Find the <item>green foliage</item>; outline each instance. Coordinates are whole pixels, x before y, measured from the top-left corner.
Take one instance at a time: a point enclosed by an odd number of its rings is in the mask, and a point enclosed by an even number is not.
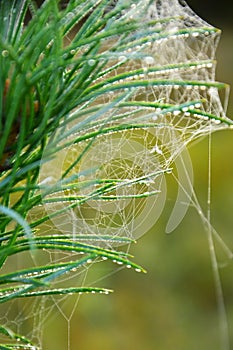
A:
[[[203,110],[193,107],[193,105],[206,103],[201,99],[188,101],[180,104],[136,99],[135,94],[142,88],[158,86],[167,87],[176,86],[203,87],[221,89],[225,88],[224,84],[208,81],[157,79],[148,79],[143,76],[144,69],[130,64],[144,58],[145,54],[138,47],[145,44],[148,40],[153,41],[165,38],[172,34],[153,30],[154,21],[150,20],[143,26],[132,18],[121,16],[132,4],[126,1],[114,6],[109,5],[109,1],[79,0],[70,1],[64,9],[60,8],[59,1],[54,0],[46,1],[37,9],[30,0],[0,1],[0,156],[1,160],[0,167],[0,213],[0,267],[4,267],[10,256],[24,252],[29,252],[33,256],[45,250],[51,251],[76,253],[76,260],[28,268],[0,275],[0,303],[21,297],[77,293],[109,293],[107,289],[87,287],[69,287],[57,288],[52,284],[62,276],[96,260],[108,259],[143,272],[145,270],[131,261],[131,256],[125,252],[103,247],[103,242],[128,243],[133,242],[128,237],[79,235],[79,241],[73,239],[73,235],[62,234],[55,229],[52,233],[40,232],[42,223],[47,223],[52,217],[44,212],[36,219],[28,222],[28,215],[32,209],[48,203],[68,202],[65,207],[60,208],[52,215],[57,216],[92,199],[103,201],[127,199],[127,195],[117,195],[117,190],[126,186],[141,185],[149,180],[146,175],[129,180],[112,178],[104,178],[82,181],[78,166],[85,153],[96,139],[105,135],[139,129],[156,128],[170,125],[163,117],[174,112],[183,112],[190,113],[190,118],[201,117],[231,125],[232,121]],[[39,173],[42,166],[55,157],[58,152],[73,145],[78,145],[84,142],[86,146],[60,175],[59,180],[52,184],[39,184]],[[199,62],[190,62],[148,68],[148,73],[189,69],[198,66]],[[12,340],[18,340],[17,348],[33,348],[29,340],[2,326],[0,332]],[[130,194],[129,198],[140,198],[156,195],[158,191],[144,192],[137,194]],[[149,175],[154,180],[163,173],[168,173],[171,169],[165,168]],[[177,30],[176,36],[193,33],[194,29]],[[16,349],[16,344],[0,345],[1,349]],[[199,32],[215,32],[215,29],[202,27]],[[150,118],[152,112],[161,118],[158,122]],[[30,12],[32,17],[28,24],[23,25]],[[85,194],[78,192],[85,187]],[[77,191],[77,196],[72,194],[73,189]],[[88,243],[95,240],[94,246]],[[168,23],[173,18],[167,18]],[[62,191],[66,196],[60,196]]]

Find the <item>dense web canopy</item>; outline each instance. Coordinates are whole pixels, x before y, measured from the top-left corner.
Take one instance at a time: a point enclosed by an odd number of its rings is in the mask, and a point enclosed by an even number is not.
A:
[[[77,176],[77,180],[71,190],[54,193],[45,197],[44,206],[49,215],[67,206],[66,199],[73,196],[73,203],[78,205],[51,219],[54,225],[63,232],[72,233],[75,237],[93,235],[98,239],[105,235],[128,236],[133,239],[145,233],[158,218],[164,205],[166,196],[164,174],[170,172],[170,167],[176,165],[184,191],[188,192],[186,202],[190,195],[192,180],[192,172],[189,161],[186,165],[186,180],[180,159],[187,156],[185,148],[190,141],[220,128],[225,128],[230,121],[226,117],[224,109],[226,105],[226,85],[215,82],[215,51],[220,35],[220,31],[207,24],[192,12],[184,2],[172,1],[117,2],[117,6],[122,7],[122,11],[109,19],[121,27],[127,23],[137,24],[134,30],[101,40],[97,52],[88,56],[87,63],[95,79],[90,75],[91,84],[89,88],[91,92],[83,96],[83,103],[71,113],[66,122],[66,130],[62,126],[53,137],[45,152],[45,158],[55,144],[60,146],[55,158],[41,167],[41,184],[58,184],[66,179]],[[83,46],[72,53],[78,57],[89,51],[91,46],[84,41]],[[174,217],[181,216],[169,224],[168,231],[172,230],[179,222],[185,212],[185,206],[182,213],[175,212]],[[101,193],[103,186],[107,186],[105,194]],[[98,95],[93,94],[98,89]],[[220,97],[222,93],[223,105]],[[153,220],[148,218],[153,215]]]

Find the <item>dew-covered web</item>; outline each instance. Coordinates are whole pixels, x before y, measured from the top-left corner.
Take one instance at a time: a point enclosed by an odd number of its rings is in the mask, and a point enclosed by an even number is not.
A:
[[[87,64],[97,72],[91,85],[96,87],[84,96],[79,108],[74,110],[50,141],[45,154],[45,158],[56,144],[59,148],[54,157],[41,166],[40,179],[41,190],[44,196],[43,206],[34,208],[29,215],[30,222],[34,222],[46,213],[50,218],[38,227],[37,235],[66,235],[77,241],[110,249],[119,245],[119,249],[128,252],[130,247],[129,239],[135,240],[147,232],[158,220],[166,202],[166,184],[174,169],[178,185],[177,200],[167,225],[167,232],[174,230],[182,220],[190,203],[197,209],[208,228],[210,245],[214,237],[224,248],[226,252],[230,253],[217,233],[212,229],[209,214],[205,215],[199,205],[193,189],[193,174],[191,161],[186,147],[191,141],[228,127],[232,124],[225,114],[228,93],[225,85],[215,81],[215,54],[220,32],[194,14],[184,2],[176,0],[134,1],[119,1],[110,4],[107,14],[117,8],[121,8],[109,21],[108,25],[118,22],[120,28],[126,21],[135,25],[133,31],[123,32],[101,41],[97,52],[87,54]],[[13,323],[19,330],[23,320],[28,325],[27,336],[34,336],[39,345],[43,348],[43,330],[58,314],[62,315],[69,330],[80,296],[46,296],[32,303],[17,301],[17,312],[13,303],[5,312],[5,325],[9,324],[13,313]],[[101,280],[107,273],[97,277],[88,275],[89,267],[101,261],[90,260],[80,269],[60,278],[55,287],[78,285],[95,285],[96,279]],[[28,259],[32,259],[34,264],[48,265],[76,259],[82,253],[72,252],[63,253],[48,249],[32,257],[25,256],[18,264],[27,265]],[[88,44],[71,53],[78,56],[87,53],[89,48]],[[55,191],[45,194],[49,186],[57,186]],[[224,307],[221,292],[218,295],[220,307]],[[68,198],[73,205],[66,211]],[[68,339],[67,349],[74,349]],[[218,268],[214,266],[214,274],[218,277]],[[33,327],[29,330],[31,319],[34,319]],[[225,314],[222,309],[222,323]],[[94,93],[99,88],[99,95]],[[65,189],[66,184],[73,184]],[[60,215],[53,214],[60,210]]]

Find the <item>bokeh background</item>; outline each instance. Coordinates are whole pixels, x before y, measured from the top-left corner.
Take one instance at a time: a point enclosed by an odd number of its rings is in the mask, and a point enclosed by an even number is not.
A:
[[[112,265],[98,265],[99,273],[107,276],[96,285],[112,288],[116,291],[108,296],[82,296],[80,300],[71,299],[70,309],[65,316],[58,312],[45,325],[44,350],[143,350],[222,350],[220,344],[219,321],[209,249],[205,230],[194,208],[190,208],[183,221],[173,233],[165,235],[165,227],[175,200],[175,183],[171,180],[168,193],[166,207],[157,224],[130,249],[139,264],[146,268],[148,274],[140,274],[126,269],[113,273]],[[233,130],[215,133],[212,138],[212,185],[211,222],[230,249],[233,249],[233,163],[232,159],[233,141]],[[189,5],[203,18],[223,31],[222,37],[217,54],[218,64],[217,79],[233,85],[233,8],[232,1],[190,0]],[[194,186],[199,200],[205,212],[207,199],[208,157],[208,140],[204,139],[189,148],[194,170]],[[219,260],[223,266],[220,271],[224,293],[231,343],[233,349],[233,263],[223,255],[216,244]],[[233,96],[231,92],[228,113],[233,119]],[[70,327],[70,348],[68,348],[68,331]]]

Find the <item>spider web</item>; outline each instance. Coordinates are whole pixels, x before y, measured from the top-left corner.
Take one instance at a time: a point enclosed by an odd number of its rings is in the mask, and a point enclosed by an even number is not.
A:
[[[121,193],[112,193],[113,197],[129,196],[145,193],[145,185],[148,193],[161,192],[155,197],[146,199],[147,207],[141,199],[120,199],[113,202],[107,196],[105,202],[93,200],[52,220],[55,226],[65,233],[72,232],[77,236],[77,229],[83,233],[97,235],[114,233],[119,236],[129,235],[133,238],[137,238],[148,230],[138,229],[137,217],[147,219],[148,208],[153,208],[159,213],[155,216],[154,223],[161,212],[161,208],[164,204],[164,189],[163,172],[168,172],[174,160],[183,178],[180,182],[192,181],[192,171],[189,163],[185,181],[180,158],[185,157],[190,164],[185,148],[190,141],[227,126],[221,121],[227,120],[225,113],[227,93],[224,97],[224,108],[219,95],[219,89],[226,90],[226,85],[215,83],[215,52],[220,32],[201,20],[182,2],[175,1],[161,2],[157,1],[133,4],[121,14],[123,18],[136,19],[143,14],[146,18],[147,26],[124,40],[115,38],[114,43],[105,41],[100,50],[99,61],[105,56],[111,57],[104,71],[94,83],[105,89],[99,98],[88,104],[88,108],[103,105],[114,105],[117,98],[122,100],[114,107],[100,110],[97,124],[95,114],[90,112],[77,126],[72,121],[68,127],[69,146],[61,150],[53,161],[42,166],[41,175],[41,183],[57,183],[64,175],[66,169],[70,168],[69,176],[79,173],[81,182],[99,179],[120,179],[121,183],[116,189]],[[95,133],[102,120],[104,133],[82,142],[87,131]],[[66,205],[61,203],[54,205],[45,203],[46,211],[51,214]],[[177,215],[176,210],[168,224],[167,230],[170,231],[177,226],[182,218],[174,220]],[[97,186],[95,182],[93,188],[89,186],[80,191],[84,196]],[[72,166],[81,153],[83,157],[76,166]],[[183,184],[190,195],[191,185]],[[95,59],[89,59],[89,65],[95,65]],[[148,34],[148,41],[142,36],[142,32]],[[123,89],[129,94],[121,98]],[[126,123],[132,123],[132,128],[124,127]],[[109,67],[116,67],[109,72]],[[138,179],[137,184],[131,180]],[[147,84],[139,84],[147,80]],[[76,189],[72,194],[78,194]],[[130,72],[127,76],[123,72]],[[112,86],[108,92],[108,85]],[[63,193],[64,198],[68,195]]]
[[[166,184],[171,172],[175,172],[178,186],[176,203],[167,224],[167,232],[174,230],[182,220],[190,204],[194,205],[199,211],[203,221],[208,223],[209,241],[211,246],[213,231],[211,227],[209,213],[206,219],[193,192],[193,170],[187,147],[190,142],[221,129],[228,128],[229,120],[225,115],[228,95],[226,85],[215,82],[215,52],[220,36],[220,32],[195,15],[184,1],[171,0],[161,1],[120,1],[114,6],[124,6],[120,16],[112,19],[116,21],[128,20],[141,23],[141,27],[128,36],[121,35],[103,42],[97,55],[88,59],[88,64],[92,66],[103,61],[107,56],[107,62],[98,77],[93,83],[103,90],[99,97],[85,101],[78,111],[72,111],[65,129],[61,128],[52,138],[51,144],[57,143],[60,149],[52,160],[41,165],[40,182],[43,194],[44,187],[57,185],[73,177],[80,185],[68,190],[61,189],[44,197],[43,207],[36,207],[30,212],[29,220],[33,222],[46,212],[50,220],[38,227],[38,235],[45,232],[48,236],[55,231],[73,237],[73,241],[80,241],[109,248],[124,244],[124,238],[137,239],[153,227],[160,216],[166,202]],[[29,326],[25,333],[36,340],[43,349],[43,327],[60,313],[66,322],[68,334],[80,297],[44,297],[31,303],[18,301],[5,310],[5,325],[12,326],[10,319],[14,319],[13,324],[20,334],[22,323],[30,324],[33,318],[33,327]],[[89,266],[98,266],[97,261],[91,261],[83,269],[61,279],[56,285],[73,285],[74,279],[76,285],[92,284],[109,274],[104,268],[97,279],[96,273],[89,273]],[[17,265],[28,265],[28,259],[32,259],[35,265],[40,263],[47,264],[75,259],[76,255],[53,252],[46,250],[39,256],[21,258]],[[108,191],[98,193],[99,185],[106,184],[111,180],[115,185]],[[65,211],[67,204],[66,198],[73,196],[74,207]],[[218,303],[223,307],[221,285],[218,280]],[[68,335],[67,348],[71,349],[72,345]],[[214,273],[218,278],[218,268],[214,266]],[[216,233],[217,239],[224,247],[224,243]],[[52,147],[49,143],[44,157]],[[53,216],[58,211],[62,211],[59,216]],[[224,324],[224,309],[221,315]],[[130,243],[124,248],[129,251]],[[80,117],[77,122],[76,116],[79,112]],[[82,115],[86,107],[88,112]],[[88,196],[88,201],[81,201]],[[213,252],[212,258],[216,259]]]

